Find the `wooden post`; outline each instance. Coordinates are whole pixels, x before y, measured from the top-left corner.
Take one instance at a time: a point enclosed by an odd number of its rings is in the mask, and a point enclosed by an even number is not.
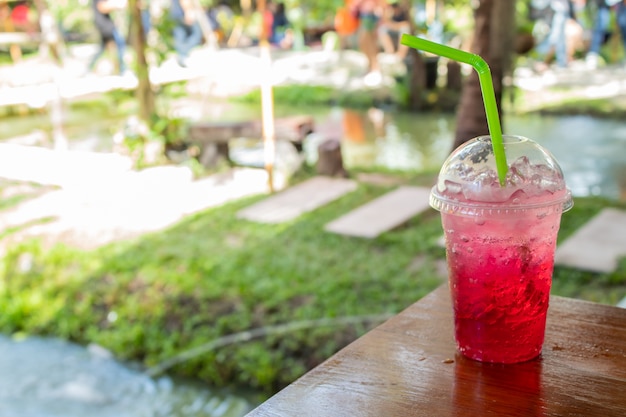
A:
[[[319,175],[348,177],[348,174],[344,167],[343,162],[340,142],[336,139],[327,139],[318,146],[318,151],[317,172]]]
[[[259,0],[257,3],[257,9],[261,15],[262,23],[260,42],[260,54],[263,71],[263,75],[261,78],[261,96],[262,118],[262,128],[264,144],[265,168],[268,175],[268,185],[270,192],[274,192],[273,173],[275,158],[275,135],[274,114],[273,91],[271,80],[271,55],[266,26],[263,21],[266,4],[266,0]]]
[[[68,146],[68,141],[63,129],[64,115],[63,102],[60,90],[60,78],[63,70],[62,66],[64,44],[62,36],[49,9],[45,0],[35,0],[34,2],[38,17],[41,34],[40,52],[47,58],[50,58],[54,65],[54,73],[53,77],[55,88],[55,94],[53,98],[50,102],[50,117],[53,130],[53,137],[54,149],[59,150],[66,150]]]

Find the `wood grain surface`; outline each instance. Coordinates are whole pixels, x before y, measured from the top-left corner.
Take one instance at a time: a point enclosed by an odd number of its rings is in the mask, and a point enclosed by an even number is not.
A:
[[[521,416],[626,416],[626,309],[559,297],[551,297],[544,348],[541,356],[535,360],[515,365],[486,364],[466,359],[456,353],[453,335],[453,319],[448,289],[445,284],[404,311],[363,336],[252,411],[249,416]]]

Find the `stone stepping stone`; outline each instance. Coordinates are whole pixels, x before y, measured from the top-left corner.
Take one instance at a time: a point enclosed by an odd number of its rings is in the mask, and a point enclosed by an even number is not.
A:
[[[239,211],[236,217],[257,222],[275,224],[292,220],[304,213],[312,211],[319,207],[331,202],[356,189],[358,185],[355,181],[346,179],[325,177],[319,176],[298,184],[253,205]]]
[[[395,228],[429,207],[429,188],[408,186],[402,186],[364,205],[359,207],[329,223],[325,227],[326,231],[344,235],[366,238],[374,238],[385,232]]]
[[[609,273],[615,270],[620,257],[626,256],[626,212],[611,208],[606,208],[579,229],[571,236],[558,246],[555,256],[555,264],[593,271]]]

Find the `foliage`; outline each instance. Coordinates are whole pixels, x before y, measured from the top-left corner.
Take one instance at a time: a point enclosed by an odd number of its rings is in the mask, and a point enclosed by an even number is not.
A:
[[[187,349],[228,334],[252,328],[306,319],[397,312],[442,283],[436,272],[436,261],[443,254],[436,242],[440,232],[439,217],[430,213],[414,220],[409,226],[372,241],[347,238],[322,232],[323,225],[338,215],[384,192],[384,188],[363,185],[349,196],[288,224],[278,225],[256,225],[236,218],[235,213],[259,198],[249,199],[196,215],[167,231],[129,242],[120,243],[87,253],[59,245],[48,250],[34,240],[11,248],[1,262],[0,308],[4,312],[0,319],[0,331],[49,334],[68,338],[83,343],[96,342],[112,350],[121,358],[137,360],[153,365]],[[272,391],[291,381],[366,330],[350,328],[322,328],[311,331],[302,331],[283,337],[273,337],[213,352],[177,367],[176,372],[200,377],[217,384],[236,383]],[[33,258],[30,269],[17,268],[24,256]],[[424,257],[416,268],[414,260],[421,252]]]
[[[156,140],[166,144],[175,144],[181,142],[187,134],[187,120],[179,117],[174,117],[172,118],[155,116],[153,121],[151,124],[151,130],[148,134],[148,140]]]
[[[191,216],[168,230],[86,252],[59,245],[47,248],[37,241],[25,241],[10,248],[0,262],[0,329],[4,333],[20,332],[60,336],[82,343],[97,343],[113,351],[118,357],[153,366],[189,349],[237,332],[302,320],[398,312],[444,282],[440,271],[445,255],[438,242],[442,232],[438,213],[430,210],[413,219],[405,226],[371,240],[349,238],[323,232],[323,226],[331,220],[389,190],[385,187],[361,184],[357,190],[330,204],[286,224],[266,225],[247,222],[236,217],[237,211],[263,198],[249,198]],[[225,385],[234,384],[274,392],[326,358],[376,323],[364,326],[328,327],[265,338],[212,351],[172,368],[177,374],[201,378],[213,384]],[[554,294],[572,296],[612,303],[626,287],[626,260],[615,273],[597,274],[556,267],[554,277]],[[626,204],[595,198],[577,198],[574,208],[562,217],[561,239],[569,235],[605,206],[626,208]],[[420,184],[432,181],[432,177],[403,175],[405,183]]]
[[[148,46],[146,53],[148,56],[152,57],[153,64],[160,65],[166,60],[171,51],[175,50],[174,46],[174,42],[172,34],[175,26],[175,21],[170,17],[169,13],[165,13],[158,18],[152,18],[151,23],[154,29],[152,33],[157,36],[149,36],[147,40]]]
[[[277,86],[273,88],[273,93],[274,101],[283,105],[293,106],[338,105],[345,107],[358,108],[369,108],[375,105],[375,99],[370,91],[355,91],[345,92],[328,86],[314,85],[301,85],[295,84],[293,85]],[[260,90],[255,90],[241,96],[232,98],[233,101],[238,101],[246,103],[261,104],[261,97]]]
[[[178,82],[173,82],[154,87],[158,89],[158,95],[163,97],[167,97],[168,101],[174,99],[188,96],[187,88],[187,84],[183,80]],[[162,109],[162,113],[167,113],[166,109]],[[169,105],[165,104],[165,108]]]
[[[446,1],[443,11],[443,18],[444,32],[448,38],[450,34],[455,34],[460,36],[464,39],[471,37],[474,24],[473,14],[474,12],[471,5],[466,2],[456,2],[456,4],[449,4]]]
[[[300,105],[329,105],[333,100],[335,93],[334,88],[326,86],[304,85],[289,85],[287,86],[277,86],[273,88],[273,96],[275,102],[297,106]],[[238,97],[232,99],[238,101],[246,103],[261,104],[261,94],[260,89],[257,89]]]
[[[532,33],[535,23],[532,18],[531,11],[531,7],[530,2],[526,1],[516,1],[516,21],[519,32],[526,33]]]
[[[137,118],[133,116],[128,118],[123,129],[118,135],[119,139],[116,141],[124,147],[123,152],[131,156],[136,167],[143,167],[157,163],[162,162],[163,157],[160,157],[168,147],[177,147],[182,145],[187,132],[187,128],[188,122],[182,118],[171,118],[154,115],[149,125],[147,125]],[[148,155],[153,148],[158,150],[159,155]]]

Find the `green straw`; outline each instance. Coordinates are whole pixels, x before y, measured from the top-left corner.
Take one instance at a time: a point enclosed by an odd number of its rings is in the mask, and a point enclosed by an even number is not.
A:
[[[504,185],[508,167],[503,142],[501,128],[491,74],[488,64],[478,55],[450,47],[413,36],[404,33],[401,38],[401,43],[412,48],[425,51],[457,61],[471,65],[477,71],[479,78],[491,141],[495,157],[497,173],[499,178],[500,184]]]

